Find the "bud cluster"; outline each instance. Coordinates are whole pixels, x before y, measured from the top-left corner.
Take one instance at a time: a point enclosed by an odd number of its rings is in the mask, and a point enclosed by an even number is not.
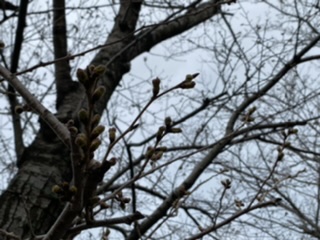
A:
[[[32,112],[32,108],[27,104],[22,105],[24,106],[18,105],[16,105],[15,108],[15,113],[20,114],[23,112]]]
[[[284,151],[286,147],[287,148],[291,147],[291,143],[287,140],[290,135],[296,135],[298,133],[298,129],[292,128],[291,128],[281,131],[281,134],[283,138],[283,143],[277,149],[277,161],[282,161],[285,155]]]
[[[190,74],[186,75],[186,76],[185,80],[178,85],[179,88],[184,89],[190,89],[195,87],[196,83],[197,82],[192,81],[200,74],[198,73],[194,73],[196,74]]]
[[[82,150],[83,154],[83,158],[88,163],[92,160],[94,156],[94,152],[98,149],[101,144],[101,140],[99,138],[104,131],[105,127],[99,124],[101,118],[100,114],[94,114],[94,107],[97,102],[104,96],[106,90],[104,86],[98,86],[98,81],[104,73],[106,69],[105,66],[101,65],[97,66],[91,65],[84,69],[77,69],[77,77],[79,81],[85,88],[88,102],[88,108],[81,108],[78,113],[78,118],[80,122],[83,126],[83,131],[76,134],[74,140],[75,144]],[[69,128],[70,132],[72,130]]]
[[[182,129],[180,128],[173,127],[173,122],[171,118],[170,117],[166,117],[164,122],[164,126],[159,127],[158,132],[157,130],[156,138],[157,142],[161,142],[159,141],[168,133],[181,133],[182,131]]]
[[[131,199],[127,197],[124,197],[122,192],[121,191],[115,196],[115,200],[119,202],[119,205],[122,210],[124,210],[126,206],[126,204],[130,203]]]
[[[241,121],[243,121],[245,123],[250,123],[254,121],[256,119],[252,116],[253,114],[257,109],[254,105],[253,107],[249,109],[246,113],[241,119]]]
[[[222,179],[221,184],[225,187],[223,188],[227,189],[231,188],[231,180],[227,179],[223,180]]]
[[[61,200],[64,201],[71,201],[72,197],[77,193],[77,189],[74,185],[70,186],[68,182],[62,182],[58,184],[53,186],[51,191],[58,195]]]

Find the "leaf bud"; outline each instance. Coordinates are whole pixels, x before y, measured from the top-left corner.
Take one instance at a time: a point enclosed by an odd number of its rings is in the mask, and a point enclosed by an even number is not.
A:
[[[15,107],[15,113],[20,114],[24,111],[22,106],[18,105],[16,106]]]
[[[76,127],[72,126],[68,128],[68,129],[73,136],[77,134],[78,133],[78,129]]]
[[[95,139],[91,142],[90,148],[89,148],[91,152],[93,152],[98,149],[98,148],[101,144],[101,140],[97,138]]]
[[[113,143],[115,141],[116,137],[116,129],[114,128],[110,128],[109,131],[109,137],[110,143]]]
[[[180,128],[171,128],[170,131],[172,133],[181,133],[182,131],[182,129]]]
[[[71,127],[74,126],[74,121],[75,120],[72,119],[68,120],[68,122],[66,124],[67,127]]]
[[[93,129],[91,133],[90,138],[93,139],[97,138],[105,129],[105,127],[101,125],[99,125]]]
[[[52,192],[56,193],[57,194],[64,192],[63,191],[61,187],[57,185],[54,185],[52,188]]]
[[[153,89],[153,97],[156,97],[158,94],[160,90],[160,80],[161,79],[157,78],[153,80],[152,79]]]
[[[254,118],[250,116],[249,115],[246,119],[246,122],[249,122],[247,123],[255,121],[255,118]]]
[[[240,208],[245,206],[243,202],[241,200],[237,200],[237,199],[233,202],[235,202],[236,207]]]
[[[91,64],[91,66],[90,64],[87,68],[87,72],[91,75],[93,74],[95,67],[95,66]]]
[[[84,124],[87,124],[89,119],[89,115],[88,111],[82,108],[78,113],[79,120]]]
[[[95,102],[99,100],[105,93],[106,89],[104,86],[99,86],[94,92],[92,96],[92,101]]]
[[[221,181],[222,185],[227,189],[231,188],[231,181],[228,179]]]
[[[89,79],[89,78],[86,71],[80,68],[78,68],[76,74],[79,81],[81,83],[86,87],[88,87]]]
[[[124,198],[123,197],[123,195],[122,191],[121,191],[117,193],[117,197],[120,199]]]
[[[196,74],[190,74],[186,75],[185,81],[188,82],[190,82],[200,74],[198,73],[194,73]]]
[[[170,117],[166,117],[165,120],[165,124],[168,129],[172,124],[172,119]]]
[[[164,133],[166,129],[164,126],[160,126],[162,127],[159,127],[156,137],[157,137],[157,141],[160,141],[163,136]]]
[[[111,166],[115,165],[117,161],[117,158],[114,157],[112,158],[108,161]]]
[[[190,89],[195,87],[196,83],[193,81],[189,81],[191,82],[184,81],[186,82],[182,82],[179,87],[182,89]]]
[[[151,160],[155,161],[160,160],[163,155],[163,152],[161,151],[157,151],[152,155]]]
[[[101,117],[99,114],[95,114],[92,119],[91,122],[91,127],[93,128],[97,126],[99,124]]]
[[[145,152],[145,157],[146,159],[150,159],[153,155],[155,151],[156,150],[152,147],[150,145],[147,149],[146,154]]]
[[[85,134],[83,133],[79,133],[76,138],[75,140],[75,144],[82,148],[86,146],[87,144],[87,138]]]
[[[101,75],[105,72],[106,68],[104,65],[99,65],[95,67],[94,66],[93,73],[100,76]]]
[[[78,193],[77,192],[77,187],[75,187],[74,185],[70,187],[69,190],[72,194]]]
[[[254,106],[248,110],[248,115],[252,115],[256,110],[257,109],[256,106]]]
[[[284,152],[279,152],[277,157],[277,161],[281,161],[282,160],[284,156]]]

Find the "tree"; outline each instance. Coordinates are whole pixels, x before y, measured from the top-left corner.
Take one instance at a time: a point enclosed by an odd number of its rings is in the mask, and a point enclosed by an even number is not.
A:
[[[318,123],[319,87],[316,81],[319,55],[319,3],[312,1],[273,4],[263,1],[256,3],[211,0],[207,1],[110,1],[101,5],[98,1],[87,1],[78,6],[66,5],[64,0],[56,0],[46,6],[40,1],[21,1],[16,6],[4,1],[2,25],[4,30],[0,71],[2,78],[3,95],[7,97],[12,122],[17,169],[0,198],[0,231],[2,239],[71,239],[88,229],[101,228],[105,240],[109,235],[131,239],[198,239],[205,237],[215,239],[289,239],[320,239],[319,221],[320,203],[319,198]],[[168,47],[173,56],[194,49],[202,50],[212,71],[209,76],[184,69],[186,76],[181,81],[171,82],[158,78],[151,72],[147,80],[144,71],[141,82],[125,82],[125,74],[129,73],[132,60],[172,37],[178,37]],[[253,20],[251,6],[261,10],[260,20]],[[12,160],[7,153],[3,158],[3,167],[12,167]],[[2,151],[9,153],[7,140],[2,136]],[[10,45],[10,32],[13,28],[15,32]],[[111,18],[113,22],[109,32],[107,22]],[[145,57],[146,69],[150,61]],[[57,96],[54,102],[50,94]],[[89,64],[88,55],[93,57]]]

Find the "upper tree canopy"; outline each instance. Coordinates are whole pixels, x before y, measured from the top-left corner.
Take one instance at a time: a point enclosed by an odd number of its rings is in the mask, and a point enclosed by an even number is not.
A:
[[[1,130],[2,174],[11,181],[3,185],[0,201],[0,239],[72,239],[80,234],[87,239],[91,236],[88,230],[98,228],[103,238],[144,239],[315,239],[320,239],[319,218],[320,210],[319,189],[318,112],[320,88],[317,79],[319,66],[319,3],[312,1],[286,3],[279,1],[275,3],[226,0],[166,1],[102,1],[94,0],[71,3],[61,0],[48,1],[0,1],[1,15],[0,23],[1,57],[0,72],[3,121]],[[164,60],[180,64],[184,77],[171,76]],[[132,63],[138,63],[140,68],[132,69]],[[200,59],[203,67],[197,67]]]

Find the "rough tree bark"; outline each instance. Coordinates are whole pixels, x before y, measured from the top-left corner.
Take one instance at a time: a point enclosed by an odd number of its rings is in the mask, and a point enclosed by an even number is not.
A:
[[[0,228],[6,230],[24,238],[34,235],[45,234],[55,221],[64,206],[51,191],[53,185],[64,180],[69,181],[71,178],[69,150],[41,120],[41,127],[32,144],[24,149],[19,162],[19,170],[7,188],[0,197]],[[107,46],[100,50],[91,62],[93,65],[103,64],[107,66],[107,70],[102,79],[100,84],[106,86],[107,92],[95,111],[102,113],[109,99],[121,80],[123,75],[130,70],[130,62],[136,57],[163,41],[190,29],[219,13],[220,7],[215,0],[203,2],[197,0],[181,14],[150,28],[134,33],[141,8],[142,1],[121,1],[121,5],[114,23],[113,29],[106,41]],[[84,90],[73,81],[70,75],[70,67],[68,61],[62,61],[55,64],[55,79],[57,90],[57,118],[64,123],[75,116],[83,103],[84,95]],[[54,50],[55,59],[67,55],[64,0],[55,0],[53,5],[56,9],[54,17]],[[154,218],[152,221],[143,223],[143,232],[153,225],[158,218]],[[136,239],[137,232],[132,234],[131,239]],[[180,197],[174,193],[169,198]]]

